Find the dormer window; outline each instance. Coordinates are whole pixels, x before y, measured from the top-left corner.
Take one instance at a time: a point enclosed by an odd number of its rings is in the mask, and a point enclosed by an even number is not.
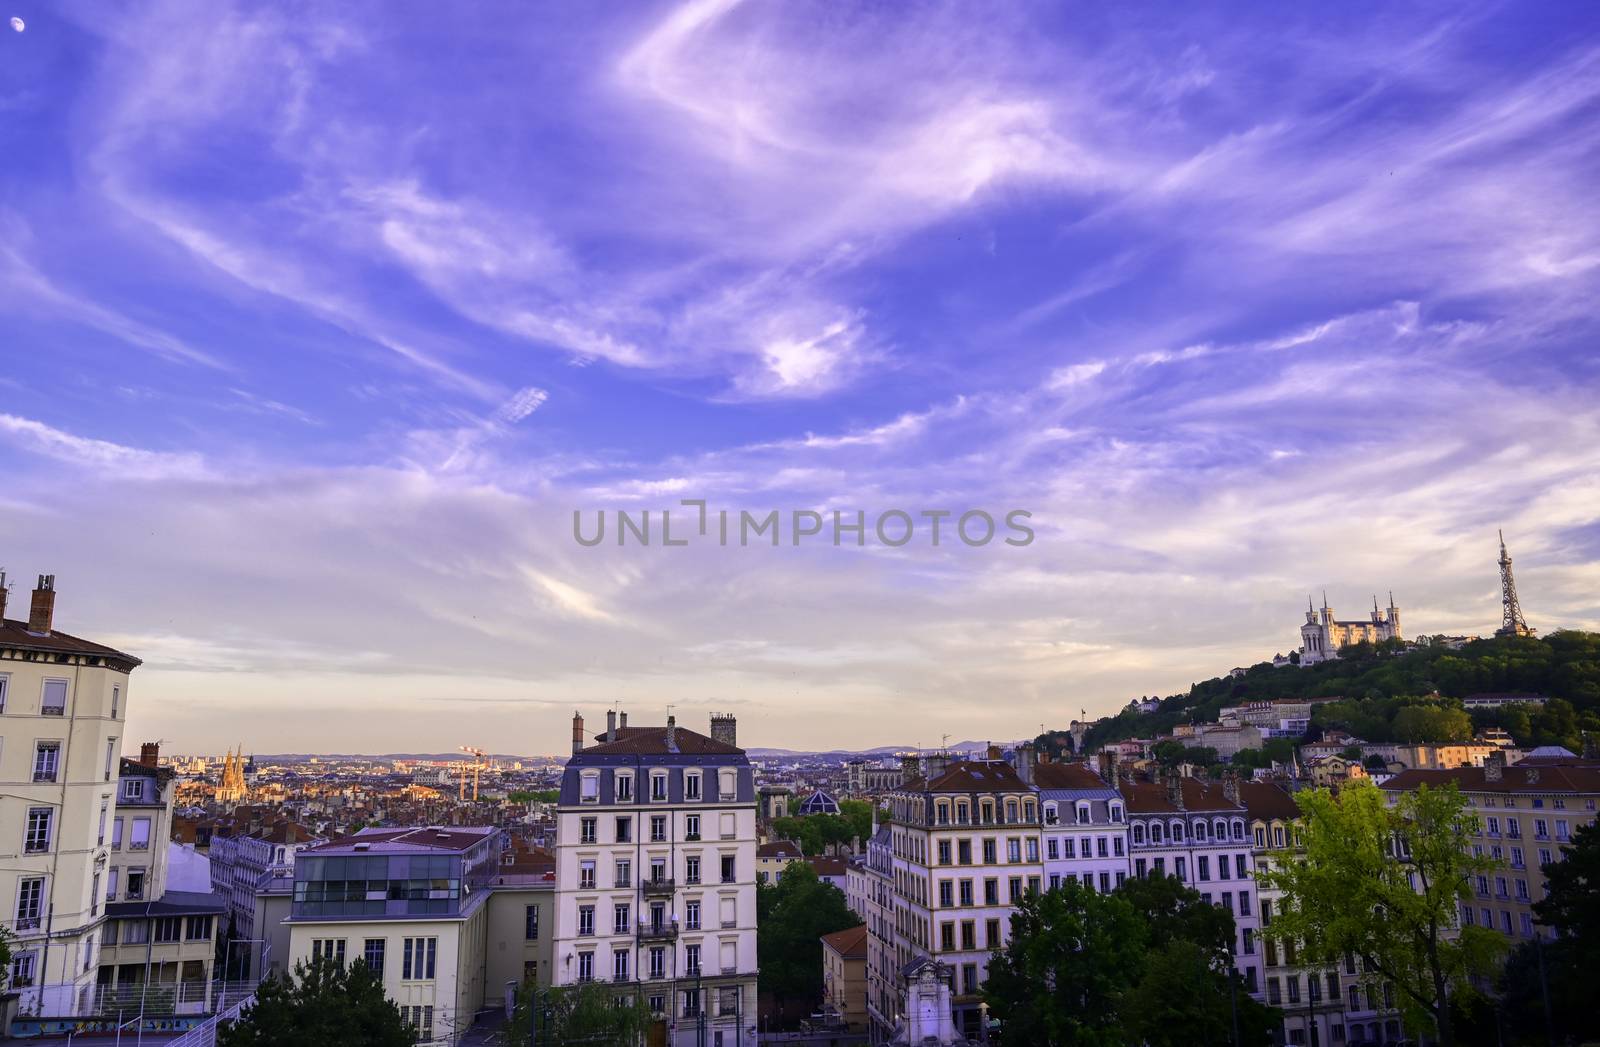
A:
[[[599,770],[583,771],[580,780],[580,803],[597,803],[599,796]]]
[[[1076,820],[1077,824],[1091,824],[1091,816],[1090,805],[1085,802],[1079,802],[1076,807]]]
[[[1058,824],[1058,809],[1055,803],[1046,803],[1044,807],[1044,820],[1046,825],[1054,825]]]
[[[616,801],[620,803],[633,801],[633,773],[618,771],[615,775],[614,781]]]
[[[123,781],[122,799],[132,802],[142,802],[145,798],[145,780],[141,778],[128,778]]]
[[[702,798],[702,775],[698,772],[686,772],[684,780],[684,794],[686,800],[697,801]]]
[[[1123,808],[1118,804],[1110,804],[1110,818],[1113,823],[1120,823],[1124,820],[1123,815]]]
[[[651,775],[651,801],[656,802],[665,802],[668,797],[668,780],[665,772],[656,772]]]

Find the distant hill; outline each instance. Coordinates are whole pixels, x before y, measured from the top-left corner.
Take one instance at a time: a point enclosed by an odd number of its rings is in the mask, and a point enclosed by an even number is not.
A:
[[[1566,740],[1559,744],[1581,744],[1581,731],[1600,731],[1600,634],[1565,630],[1542,637],[1498,637],[1475,641],[1456,651],[1440,645],[1407,650],[1400,644],[1358,645],[1341,650],[1339,659],[1305,667],[1256,664],[1239,677],[1221,676],[1193,684],[1188,693],[1163,699],[1159,712],[1141,714],[1125,711],[1097,722],[1084,737],[1086,751],[1116,741],[1168,733],[1179,723],[1214,721],[1222,707],[1261,700],[1342,697],[1352,701],[1339,704],[1342,717],[1359,717],[1370,734],[1374,717],[1389,718],[1406,703],[1388,700],[1432,695],[1457,700],[1478,693],[1532,692],[1554,700],[1551,724],[1529,724],[1522,733],[1530,739],[1554,734]],[[1499,725],[1500,714],[1474,717],[1475,723]],[[1521,724],[1513,719],[1505,724],[1515,737]],[[1063,733],[1059,728],[1039,738],[1059,740]]]

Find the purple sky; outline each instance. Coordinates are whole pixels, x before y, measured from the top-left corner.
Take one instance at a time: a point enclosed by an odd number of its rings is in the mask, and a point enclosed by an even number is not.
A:
[[[58,574],[60,626],[140,654],[130,730],[182,749],[562,751],[575,705],[597,720],[618,699],[642,722],[737,712],[746,744],[815,747],[1017,737],[1291,649],[1308,591],[1351,618],[1392,588],[1409,632],[1490,632],[1498,623],[1495,528],[1506,528],[1533,626],[1600,628],[1600,206],[1600,7],[1590,4],[1221,6],[973,4],[80,4],[11,0],[27,31],[0,31],[0,555],[21,592],[38,572]],[[1031,509],[1037,540],[1028,547],[581,548],[571,538],[572,510],[663,508],[685,497],[732,509]]]

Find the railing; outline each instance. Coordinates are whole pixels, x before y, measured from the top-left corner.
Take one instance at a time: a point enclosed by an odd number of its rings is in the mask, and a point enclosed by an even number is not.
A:
[[[637,927],[637,937],[642,940],[663,939],[675,938],[679,932],[676,924],[668,923],[640,923]]]
[[[641,879],[640,886],[642,891],[646,896],[655,895],[669,895],[673,893],[675,882],[670,878]]]

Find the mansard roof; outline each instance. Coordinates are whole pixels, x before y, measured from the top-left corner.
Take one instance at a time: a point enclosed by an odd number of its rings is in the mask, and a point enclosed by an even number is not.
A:
[[[109,667],[128,673],[142,663],[140,659],[111,647],[80,638],[57,630],[42,632],[31,631],[26,621],[3,619],[0,623],[0,650],[95,657],[103,659]]]
[[[598,742],[581,750],[578,755],[659,755],[674,754],[697,755],[743,755],[745,751],[738,747],[682,727],[672,728],[672,740],[669,745],[667,727],[641,727],[617,727],[615,740]]]

